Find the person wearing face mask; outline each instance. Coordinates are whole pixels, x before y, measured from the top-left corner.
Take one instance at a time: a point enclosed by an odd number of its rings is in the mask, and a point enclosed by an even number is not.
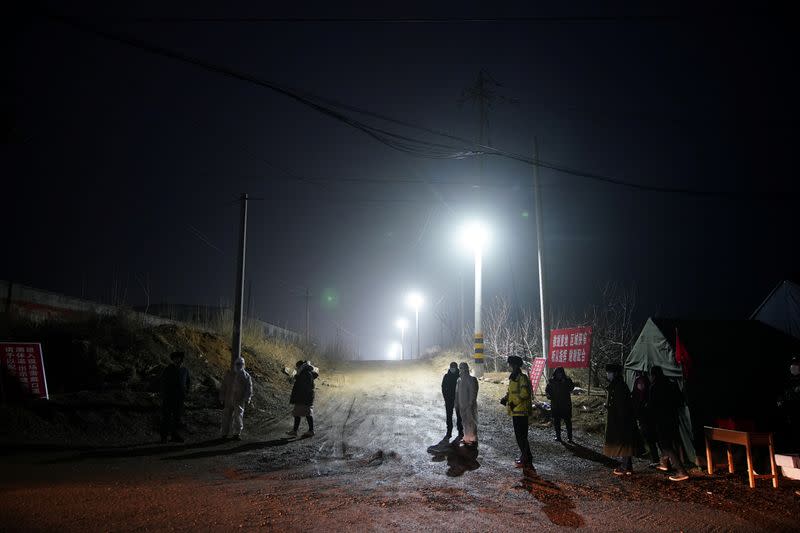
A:
[[[607,364],[606,368],[607,378],[609,382],[607,389],[607,417],[603,452],[605,456],[621,458],[621,466],[613,470],[614,475],[632,475],[632,456],[636,453],[637,445],[637,432],[630,392],[622,377],[622,367],[617,364]]]
[[[462,443],[467,446],[477,446],[477,405],[478,383],[477,378],[470,375],[470,370],[467,363],[462,362],[459,366],[459,377],[456,385],[455,402],[455,407],[462,417],[463,431]]]
[[[655,468],[660,462],[660,457],[657,445],[657,436],[655,431],[655,427],[649,403],[650,381],[646,373],[639,373],[634,382],[633,390],[631,394],[634,412],[634,416],[638,424],[641,435],[646,443],[651,460],[651,467]]]
[[[459,371],[457,362],[451,362],[448,371],[443,377],[441,387],[443,397],[445,402],[447,431],[445,439],[449,439],[452,437],[453,423],[453,411],[455,410],[458,435],[456,441],[460,441],[464,435],[461,415],[459,410],[455,408],[456,392],[456,388],[459,377]]]
[[[788,380],[782,394],[778,400],[777,404],[782,413],[786,429],[786,445],[789,452],[796,453],[800,451],[800,357],[794,357],[790,363]]]
[[[240,356],[235,362],[232,369],[228,370],[224,377],[220,393],[220,400],[223,404],[223,414],[221,431],[223,439],[232,433],[233,440],[240,440],[240,435],[243,428],[243,416],[246,404],[250,404],[253,390],[251,376],[245,369],[245,360]]]
[[[517,467],[526,468],[532,466],[532,455],[528,439],[528,432],[529,418],[531,411],[531,389],[529,377],[522,370],[523,360],[517,356],[511,356],[506,360],[511,368],[511,373],[509,377],[508,392],[499,402],[506,407],[508,415],[512,417],[514,431],[516,440],[521,453],[520,458],[515,461]]]

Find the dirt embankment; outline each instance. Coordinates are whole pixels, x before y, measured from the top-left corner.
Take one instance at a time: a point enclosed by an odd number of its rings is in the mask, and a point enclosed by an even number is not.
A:
[[[129,443],[157,438],[160,402],[158,393],[162,371],[169,363],[169,353],[180,350],[186,353],[185,365],[192,377],[191,390],[186,402],[185,431],[189,436],[213,435],[219,422],[218,391],[221,380],[230,363],[229,339],[216,334],[173,325],[146,327],[115,317],[80,322],[33,324],[26,322],[3,322],[0,326],[0,339],[42,342],[50,401],[9,401],[0,408],[0,440],[8,442],[35,442],[74,445],[96,443]],[[291,384],[283,368],[293,368],[297,360],[310,358],[300,347],[278,341],[264,340],[243,348],[243,353],[254,382],[253,404],[246,414],[251,428],[285,412]]]

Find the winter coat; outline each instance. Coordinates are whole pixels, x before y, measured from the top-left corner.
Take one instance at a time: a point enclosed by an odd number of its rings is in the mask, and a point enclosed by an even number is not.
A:
[[[161,384],[161,391],[162,401],[183,401],[190,388],[190,376],[187,368],[173,364],[167,366],[162,373]]]
[[[306,362],[298,371],[295,377],[294,384],[291,392],[289,404],[313,406],[315,395],[315,387],[314,380],[318,378],[319,374],[315,371],[314,367]]]
[[[458,410],[461,416],[464,430],[463,441],[466,443],[473,443],[477,441],[477,397],[479,385],[477,378],[470,375],[466,375],[458,379],[456,389],[456,401],[455,406]]]
[[[659,442],[671,445],[679,439],[679,415],[683,405],[683,397],[677,385],[665,377],[654,380],[650,388],[649,401],[650,414],[653,426]]]
[[[531,393],[530,380],[524,372],[520,372],[515,376],[513,372],[509,377],[508,389],[506,407],[508,416],[529,416],[531,412]]]
[[[623,457],[636,455],[638,446],[638,430],[635,423],[633,407],[629,389],[620,375],[616,375],[607,387],[607,419],[603,454],[610,457]]]
[[[240,370],[229,369],[225,374],[219,396],[225,406],[232,406],[237,405],[242,406],[251,400],[253,391],[251,375],[243,368]]]
[[[443,376],[441,387],[444,399],[447,404],[454,404],[456,395],[456,388],[459,377],[459,372],[454,373],[449,371]]]
[[[565,376],[559,379],[555,377],[548,382],[545,391],[547,398],[551,400],[551,412],[554,416],[558,416],[564,418],[571,418],[572,411],[571,392],[575,388],[574,383],[570,378]]]
[[[655,427],[649,398],[651,386],[649,380],[645,376],[641,376],[635,380],[633,390],[631,394],[634,416],[638,422],[641,430],[647,437],[655,439]],[[645,389],[641,391],[637,389],[637,384],[645,382]]]

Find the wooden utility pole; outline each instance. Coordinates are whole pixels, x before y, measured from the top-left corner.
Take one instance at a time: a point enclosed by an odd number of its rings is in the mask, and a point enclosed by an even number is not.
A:
[[[243,311],[245,269],[246,247],[247,211],[248,201],[248,193],[243,193],[241,197],[241,207],[240,236],[237,273],[233,327],[231,353],[231,368],[233,368],[237,359],[241,356],[242,319]]]
[[[534,137],[533,155],[534,159],[533,173],[536,226],[538,268],[539,278],[540,308],[542,335],[542,349],[545,360],[545,378],[548,378],[547,372],[549,322],[547,313],[545,283],[544,256],[543,220],[539,171],[538,139]]]

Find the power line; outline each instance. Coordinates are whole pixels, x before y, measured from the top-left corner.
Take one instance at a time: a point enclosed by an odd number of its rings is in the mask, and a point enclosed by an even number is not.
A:
[[[477,143],[461,137],[427,127],[400,120],[367,110],[339,103],[289,89],[247,73],[200,59],[132,37],[99,29],[73,19],[52,15],[50,18],[103,38],[131,46],[154,54],[191,64],[209,71],[269,89],[361,131],[389,147],[419,157],[434,159],[459,159],[482,155],[493,155],[566,174],[642,191],[683,194],[694,196],[730,196],[735,193],[728,191],[702,190],[639,184],[606,174],[587,172],[524,155]],[[332,105],[347,110],[443,138],[462,146],[421,140],[366,124],[332,108]]]
[[[723,13],[716,11],[708,13],[669,14],[604,15],[576,15],[485,17],[310,17],[266,17],[262,16],[240,17],[211,17],[195,16],[191,17],[165,16],[122,17],[112,16],[89,16],[80,18],[96,21],[114,23],[227,23],[268,24],[304,23],[311,24],[444,24],[527,23],[637,23],[689,22],[704,21],[770,19],[779,18],[781,14],[768,12],[754,13]]]

